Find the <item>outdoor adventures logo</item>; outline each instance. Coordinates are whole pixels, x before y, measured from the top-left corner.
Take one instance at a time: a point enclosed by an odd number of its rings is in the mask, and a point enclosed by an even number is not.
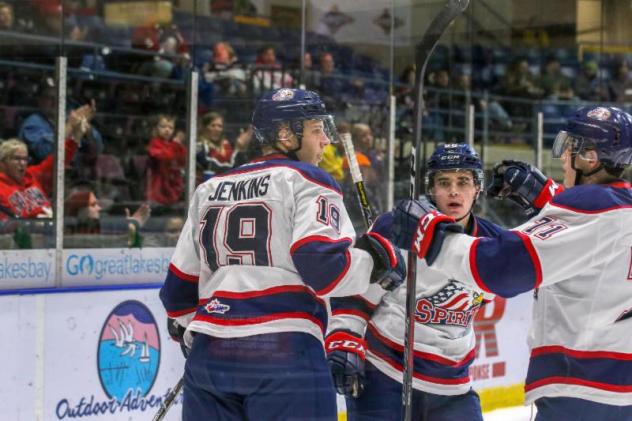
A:
[[[76,403],[62,398],[57,404],[55,412],[58,419],[88,417],[92,416],[121,414],[125,412],[155,410],[161,405],[170,389],[161,395],[150,394],[159,370],[161,355],[161,346],[159,333],[155,318],[147,306],[137,300],[127,300],[117,305],[105,319],[99,337],[97,351],[97,370],[100,383],[107,399],[101,400],[93,395],[80,397]],[[90,259],[84,259],[83,267],[89,267]]]
[[[118,305],[110,314],[102,327],[98,349],[98,364],[99,378],[104,391],[108,397],[122,400],[129,389],[139,389],[144,397],[148,394],[157,376],[160,360],[160,342],[157,324],[150,310],[139,301],[129,300]]]

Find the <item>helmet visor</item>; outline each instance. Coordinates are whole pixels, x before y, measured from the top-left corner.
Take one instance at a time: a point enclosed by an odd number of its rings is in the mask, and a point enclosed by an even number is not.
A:
[[[552,158],[561,158],[567,149],[574,153],[581,151],[584,146],[584,141],[582,138],[574,136],[566,131],[560,131],[557,135],[554,141],[552,149]]]
[[[339,143],[339,136],[334,120],[333,116],[326,114],[328,115],[320,115],[310,116],[306,118],[306,121],[314,120],[323,123],[323,130],[326,136],[327,136],[331,143]]]

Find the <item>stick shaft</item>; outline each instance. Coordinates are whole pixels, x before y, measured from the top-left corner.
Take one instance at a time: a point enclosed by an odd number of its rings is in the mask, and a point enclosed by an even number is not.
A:
[[[184,377],[181,377],[177,383],[167,396],[156,414],[152,420],[153,421],[162,421],[180,393],[184,383]]]
[[[350,133],[344,133],[340,135],[341,142],[342,142],[349,164],[349,168],[351,176],[356,188],[357,196],[363,216],[364,223],[367,229],[373,224],[373,213],[367,196],[362,174],[360,170]]]
[[[422,182],[423,178],[422,165],[426,160],[426,148],[424,144],[420,159],[419,152],[422,145],[422,116],[424,108],[423,93],[426,68],[430,57],[439,40],[448,27],[467,7],[469,0],[448,0],[440,12],[433,20],[424,34],[420,43],[417,48],[416,61],[416,91],[414,131],[414,147],[411,154],[410,200],[418,199],[422,191]],[[417,260],[414,252],[408,252],[408,259],[406,287],[406,318],[405,323],[406,331],[404,343],[404,365],[402,407],[405,421],[410,421],[412,417],[412,401],[413,389],[412,382],[414,367],[414,339],[416,295]]]

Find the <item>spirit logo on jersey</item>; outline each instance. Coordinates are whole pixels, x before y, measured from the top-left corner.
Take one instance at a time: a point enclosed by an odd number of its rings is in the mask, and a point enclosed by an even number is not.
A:
[[[214,299],[212,300],[206,304],[205,309],[208,313],[212,313],[223,314],[230,310],[230,306],[226,304],[221,303],[218,299]]]
[[[424,324],[440,324],[447,325],[468,326],[478,310],[483,300],[483,295],[475,292],[471,291],[461,284],[454,280],[451,280],[446,286],[434,294],[430,296],[418,299],[416,305],[415,318],[417,322]]]

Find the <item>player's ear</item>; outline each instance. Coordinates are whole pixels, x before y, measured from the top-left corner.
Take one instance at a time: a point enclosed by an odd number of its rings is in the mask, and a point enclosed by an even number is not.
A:
[[[277,137],[279,142],[286,150],[290,150],[294,149],[294,140],[295,136],[288,126],[281,126],[278,131]]]
[[[583,160],[587,162],[591,169],[595,168],[600,165],[598,157],[597,151],[593,150],[587,150],[580,154]]]

